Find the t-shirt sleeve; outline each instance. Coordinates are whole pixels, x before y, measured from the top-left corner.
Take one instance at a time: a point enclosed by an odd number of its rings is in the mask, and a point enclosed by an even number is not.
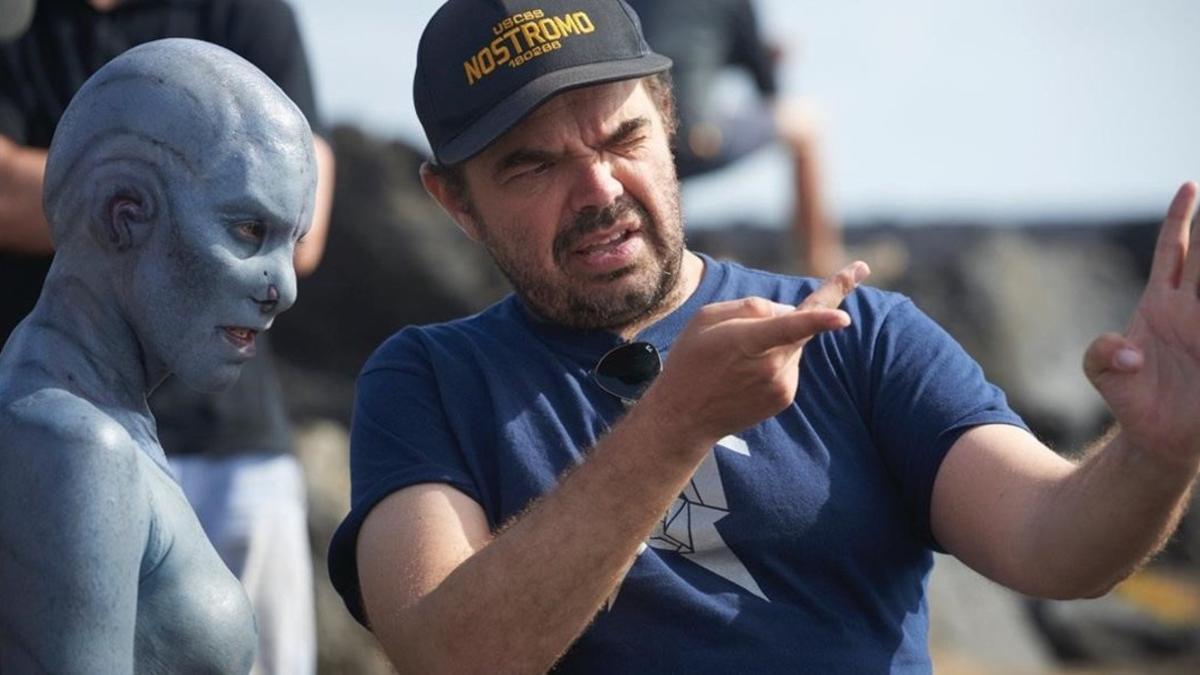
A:
[[[392,338],[368,362],[358,380],[351,426],[351,510],[334,535],[329,552],[330,577],[350,611],[360,623],[367,624],[361,601],[356,558],[357,536],[368,514],[381,501],[398,490],[418,484],[439,483],[449,485],[480,502],[479,491],[467,471],[459,444],[442,404],[443,398],[427,354],[413,328]]]
[[[306,52],[295,14],[290,6],[279,0],[258,0],[234,5],[235,13],[228,18],[226,46],[255,65],[276,83],[295,103],[307,119],[314,133],[324,135],[323,123],[318,113]]]
[[[873,438],[893,474],[898,477],[905,502],[914,516],[916,532],[933,548],[942,550],[932,534],[930,513],[933,484],[941,464],[950,448],[964,431],[979,425],[998,423],[1027,428],[1019,416],[1011,410],[1002,391],[987,381],[981,368],[949,334],[907,299],[902,299],[891,307],[879,323],[873,338],[870,378],[871,398],[869,421]]]

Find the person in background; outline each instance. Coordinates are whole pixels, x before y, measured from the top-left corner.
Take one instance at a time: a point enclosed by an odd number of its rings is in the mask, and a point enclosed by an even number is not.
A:
[[[869,269],[853,262],[824,283],[750,269],[687,251],[670,139],[674,125],[667,59],[648,49],[633,11],[621,0],[450,0],[430,19],[418,47],[413,100],[434,154],[420,171],[424,186],[467,235],[484,246],[515,287],[514,294],[476,315],[441,324],[403,328],[379,347],[359,376],[351,434],[352,509],[331,542],[329,573],[351,612],[373,631],[400,672],[721,673],[930,673],[926,585],[935,550],[946,550],[991,579],[1030,595],[1068,599],[1102,595],[1161,546],[1177,522],[1200,466],[1200,232],[1189,233],[1200,187],[1186,182],[1169,208],[1150,280],[1125,334],[1103,334],[1089,347],[1083,367],[1119,423],[1077,463],[1063,458],[1036,439],[963,349],[904,296],[860,286]]]
[[[752,0],[630,0],[630,4],[640,17],[648,44],[657,52],[673,60],[672,74],[679,127],[673,146],[679,177],[684,180],[726,167],[775,141],[784,144],[792,163],[793,209],[791,230],[801,256],[801,269],[807,274],[824,277],[836,271],[844,257],[839,226],[829,213],[819,153],[820,136],[817,116],[810,102],[781,95],[776,74],[780,53],[765,42]],[[718,83],[731,69],[744,71],[752,78],[757,96],[730,110],[717,100]]]
[[[224,46],[259,67],[295,102],[314,128],[319,176],[312,228],[295,250],[296,274],[310,274],[320,262],[328,227],[333,185],[333,154],[322,138],[305,52],[292,9],[281,0],[41,0],[26,33],[0,47],[0,288],[0,340],[4,340],[33,306],[51,262],[52,245],[40,198],[47,148],[70,98],[91,74],[129,48],[159,38],[188,36]],[[247,588],[257,616],[260,640],[257,672],[311,674],[316,664],[311,570],[302,474],[292,451],[291,432],[268,341],[259,336],[257,352],[231,390],[217,394],[198,393],[170,378],[150,398],[160,439],[186,493],[219,553]]]
[[[57,252],[35,308],[13,332],[0,357],[0,574],[0,670],[7,675],[121,673],[249,673],[255,659],[255,619],[247,594],[210,544],[166,462],[146,399],[149,391],[171,373],[202,391],[229,387],[254,353],[255,338],[296,300],[293,249],[310,224],[317,173],[310,126],[294,103],[256,67],[224,48],[197,40],[167,39],[138,46],[115,58],[85,82],[64,113],[46,161],[44,202]]]

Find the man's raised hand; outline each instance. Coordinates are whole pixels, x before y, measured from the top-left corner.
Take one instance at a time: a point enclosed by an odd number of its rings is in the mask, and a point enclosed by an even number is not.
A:
[[[1110,333],[1099,336],[1088,349],[1084,361],[1085,372],[1109,406],[1127,440],[1133,447],[1193,470],[1200,461],[1200,233],[1193,224],[1200,188],[1195,182],[1187,182],[1177,191],[1159,235],[1149,281],[1124,334]]]

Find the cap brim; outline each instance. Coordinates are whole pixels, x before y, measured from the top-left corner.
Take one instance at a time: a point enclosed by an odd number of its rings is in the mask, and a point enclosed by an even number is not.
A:
[[[0,42],[7,42],[20,36],[28,27],[34,13],[35,0],[0,0]]]
[[[668,70],[673,65],[669,58],[652,52],[636,58],[575,66],[552,72],[535,79],[519,89],[470,126],[462,133],[434,152],[438,164],[451,165],[464,161],[479,153],[500,136],[509,130],[542,103],[555,95],[571,89],[650,75]]]

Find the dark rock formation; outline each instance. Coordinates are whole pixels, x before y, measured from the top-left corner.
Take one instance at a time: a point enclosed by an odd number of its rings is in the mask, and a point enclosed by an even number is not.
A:
[[[313,275],[299,281],[299,302],[279,319],[272,332],[293,414],[299,417],[324,417],[348,423],[353,381],[365,360],[383,340],[406,324],[444,321],[474,312],[507,293],[507,284],[482,249],[470,241],[425,193],[417,175],[422,156],[404,143],[380,141],[350,127],[337,127],[331,135],[337,158],[337,176],[329,236],[321,265]]]

